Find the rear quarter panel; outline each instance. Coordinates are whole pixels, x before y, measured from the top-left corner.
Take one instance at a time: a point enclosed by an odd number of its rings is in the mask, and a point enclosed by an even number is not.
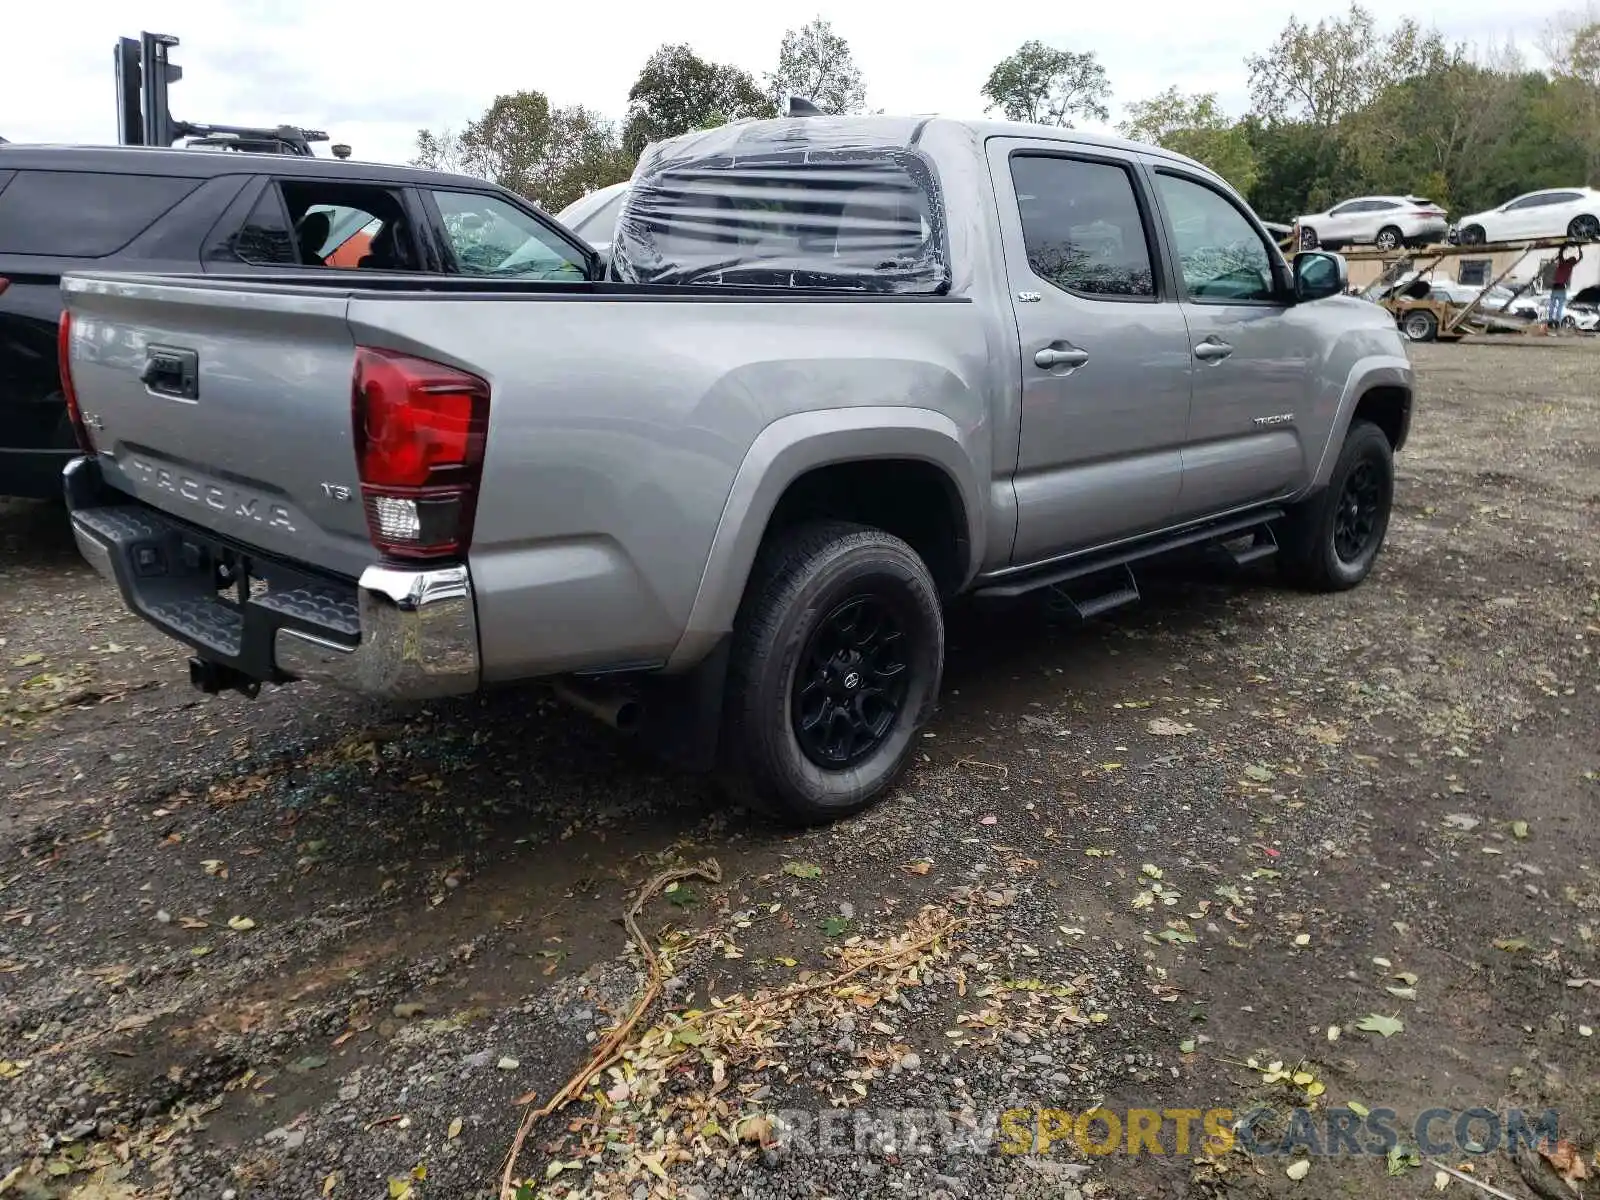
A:
[[[397,348],[461,366],[486,378],[493,389],[486,461],[471,555],[487,679],[510,679],[564,669],[655,665],[666,662],[686,629],[737,474],[764,429],[802,412],[827,425],[827,413],[878,406],[929,411],[945,423],[971,482],[988,478],[991,433],[987,339],[974,305],[963,300],[664,297],[566,297],[528,294],[485,301],[428,297],[403,302],[355,298],[348,313],[355,342]],[[893,444],[865,440],[833,450],[840,461],[893,449]],[[765,521],[762,512],[727,512],[729,521]]]

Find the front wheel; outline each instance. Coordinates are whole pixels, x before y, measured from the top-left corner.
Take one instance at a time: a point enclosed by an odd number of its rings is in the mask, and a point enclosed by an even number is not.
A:
[[[1479,225],[1470,225],[1460,231],[1459,236],[1459,243],[1465,245],[1483,245],[1486,240],[1485,230]]]
[[[1301,249],[1306,250],[1316,249],[1319,244],[1318,234],[1312,228],[1302,228],[1299,237],[1299,244]]]
[[[1401,245],[1402,237],[1401,231],[1397,227],[1389,226],[1379,230],[1375,239],[1375,248],[1381,252],[1390,252],[1396,250]]]
[[[1342,591],[1359,585],[1370,573],[1383,544],[1391,514],[1394,492],[1393,453],[1387,437],[1379,427],[1366,420],[1352,423],[1327,487],[1291,511],[1280,540],[1280,565],[1290,581],[1313,591]]]
[[[1576,241],[1591,241],[1600,240],[1600,217],[1592,215],[1579,215],[1570,222],[1567,231],[1568,237]]]
[[[891,785],[912,753],[918,729],[932,713],[939,692],[944,656],[944,626],[938,591],[923,561],[906,543],[880,530],[838,521],[816,521],[776,532],[761,550],[735,625],[725,712],[724,775],[737,796],[787,822],[806,826],[831,821],[865,809]]]

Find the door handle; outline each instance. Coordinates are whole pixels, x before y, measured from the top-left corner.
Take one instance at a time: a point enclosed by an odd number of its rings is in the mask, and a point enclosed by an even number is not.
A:
[[[1048,347],[1038,351],[1033,358],[1036,365],[1047,370],[1059,367],[1077,368],[1085,364],[1089,359],[1089,353],[1081,348],[1071,347],[1063,349]]]
[[[193,401],[198,399],[198,353],[191,349],[150,345],[147,349],[146,362],[140,374],[140,380],[152,393],[173,399]]]
[[[1195,345],[1193,350],[1194,357],[1203,361],[1213,362],[1223,360],[1233,352],[1233,346],[1214,337],[1209,338]]]

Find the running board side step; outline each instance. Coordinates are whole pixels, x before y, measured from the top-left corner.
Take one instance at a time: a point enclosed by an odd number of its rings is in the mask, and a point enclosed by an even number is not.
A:
[[[1132,584],[1131,564],[1181,549],[1220,544],[1253,532],[1255,537],[1248,549],[1224,551],[1240,566],[1275,553],[1279,547],[1269,524],[1285,517],[1284,509],[1273,508],[1254,511],[1239,517],[1196,527],[1163,538],[1151,539],[979,585],[972,594],[987,599],[1013,599],[1044,588],[1059,588],[1062,584],[1122,568],[1126,573],[1126,587],[1116,588],[1103,598],[1109,602],[1094,611],[1101,612],[1129,601],[1114,598],[1132,590],[1131,600],[1138,599],[1137,587]]]
[[[1085,622],[1112,610],[1135,603],[1140,599],[1140,593],[1131,568],[1125,564],[1108,574],[1103,589],[1081,600],[1066,584],[1053,585],[1049,588],[1051,608],[1068,613]],[[1079,582],[1086,588],[1092,580],[1084,579]]]

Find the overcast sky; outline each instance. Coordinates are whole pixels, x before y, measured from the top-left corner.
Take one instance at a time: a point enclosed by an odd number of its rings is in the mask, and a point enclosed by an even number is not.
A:
[[[175,35],[185,79],[172,90],[171,109],[178,119],[249,125],[293,124],[325,129],[364,160],[408,161],[418,127],[457,127],[479,114],[498,93],[538,88],[556,105],[579,103],[620,118],[629,86],[649,54],[663,42],[687,42],[704,58],[737,64],[760,76],[772,68],[783,31],[821,14],[848,40],[865,80],[869,105],[891,112],[981,116],[980,87],[994,63],[1029,38],[1101,56],[1113,88],[1113,123],[1122,106],[1175,84],[1187,92],[1215,91],[1230,114],[1247,106],[1244,56],[1265,47],[1291,14],[1309,21],[1346,8],[1339,0],[1211,0],[1192,2],[914,5],[878,0],[773,3],[522,0],[382,6],[283,0],[11,0],[2,19],[6,57],[0,72],[0,135],[15,141],[115,142],[112,48],[117,37],[147,30]],[[1452,0],[1432,5],[1369,4],[1387,21],[1406,13],[1456,39],[1480,43],[1514,38],[1532,55],[1540,29],[1567,4],[1519,0]]]

